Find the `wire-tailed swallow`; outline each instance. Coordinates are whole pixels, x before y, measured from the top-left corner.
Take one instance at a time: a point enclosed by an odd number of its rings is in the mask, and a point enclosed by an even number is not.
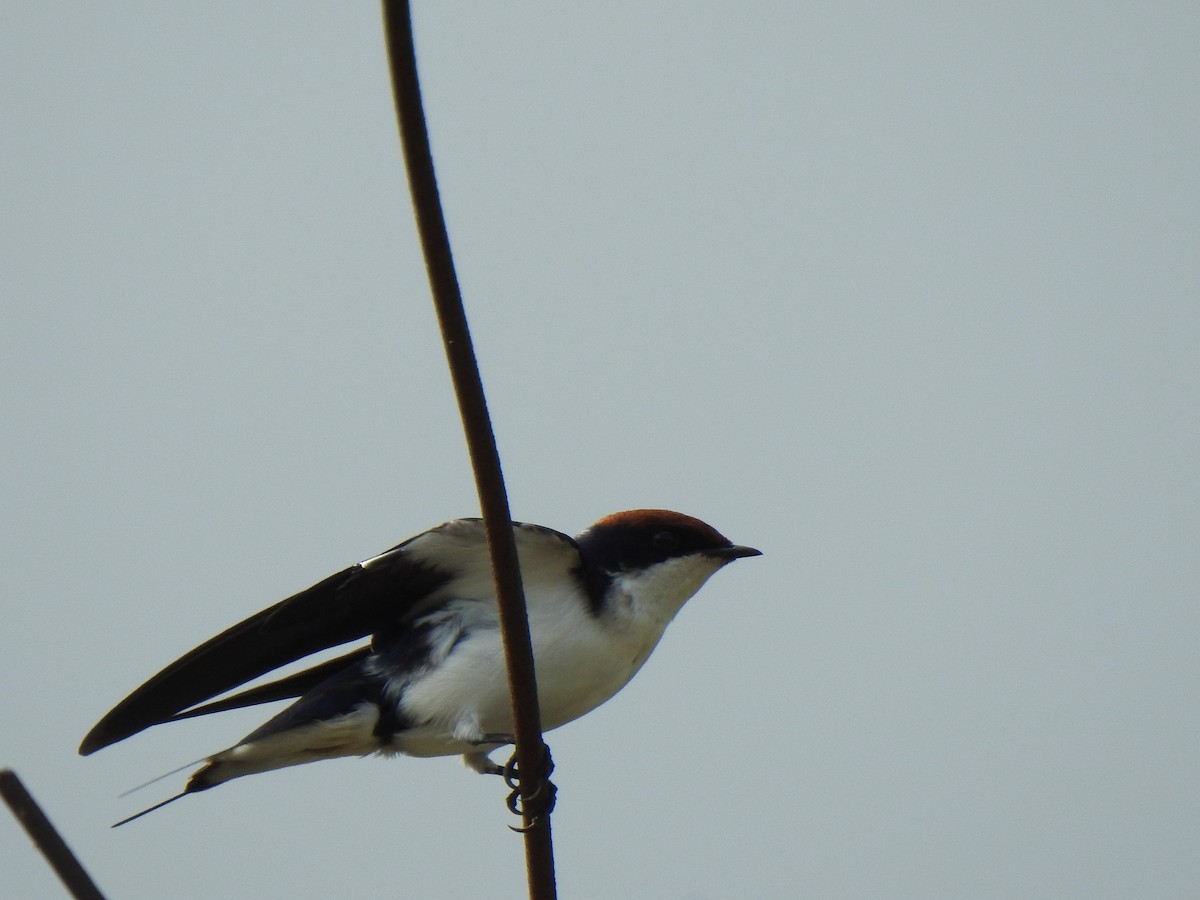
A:
[[[330,577],[228,629],[167,666],[109,712],[85,737],[79,749],[83,756],[163,722],[288,698],[297,700],[233,746],[209,757],[173,800],[241,776],[328,758],[375,753],[421,756],[461,755],[479,773],[501,771],[487,754],[512,740],[511,707],[488,551],[481,519],[452,520]],[[525,594],[543,727],[548,731],[586,714],[616,694],[642,666],[683,604],[719,569],[736,558],[759,555],[759,550],[735,544],[698,519],[665,510],[633,510],[605,517],[574,539],[547,527],[513,523]],[[216,700],[211,699],[310,654],[370,636],[369,644],[295,674]]]

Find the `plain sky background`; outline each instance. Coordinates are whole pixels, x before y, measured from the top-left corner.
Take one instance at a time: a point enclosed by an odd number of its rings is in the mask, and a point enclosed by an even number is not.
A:
[[[517,517],[574,533],[613,510],[660,505],[694,514],[766,554],[723,570],[683,611],[644,670],[615,701],[548,738],[558,763],[557,862],[563,898],[1190,898],[1200,882],[1199,555],[1200,526],[1200,14],[1193,3],[417,3],[418,52],[444,202]],[[179,789],[182,773],[122,800],[126,788],[232,743],[267,716],[261,709],[160,728],[83,760],[76,744],[98,717],[162,665],[233,622],[442,520],[478,512],[403,181],[377,6],[371,3],[8,3],[0,15],[0,365],[3,375],[0,763],[15,767],[113,900],[232,897],[523,897],[523,859],[498,782],[470,774],[455,759],[333,761],[236,781],[113,832],[108,824]],[[8,814],[0,815],[1,894],[25,899],[62,895]]]

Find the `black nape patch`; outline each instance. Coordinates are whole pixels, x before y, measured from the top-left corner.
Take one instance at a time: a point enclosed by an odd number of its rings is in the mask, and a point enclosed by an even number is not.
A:
[[[614,573],[606,570],[597,565],[589,565],[585,564],[571,571],[573,575],[583,589],[588,601],[588,609],[593,616],[600,616],[604,609],[605,599],[611,586]]]

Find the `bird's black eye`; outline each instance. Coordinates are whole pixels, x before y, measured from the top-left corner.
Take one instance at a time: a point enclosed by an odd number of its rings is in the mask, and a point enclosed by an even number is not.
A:
[[[652,539],[654,546],[660,550],[667,551],[674,549],[678,543],[678,537],[674,531],[664,530],[655,534]]]

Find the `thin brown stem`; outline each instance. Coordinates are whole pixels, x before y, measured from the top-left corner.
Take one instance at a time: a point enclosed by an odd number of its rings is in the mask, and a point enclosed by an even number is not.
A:
[[[398,121],[415,214],[435,306],[467,440],[491,556],[511,694],[518,770],[525,775],[520,780],[530,898],[550,900],[556,896],[549,810],[538,801],[554,793],[548,782],[549,754],[542,737],[531,643],[510,514],[500,463],[464,309],[440,201],[418,81],[409,2],[383,0],[383,15]]]

